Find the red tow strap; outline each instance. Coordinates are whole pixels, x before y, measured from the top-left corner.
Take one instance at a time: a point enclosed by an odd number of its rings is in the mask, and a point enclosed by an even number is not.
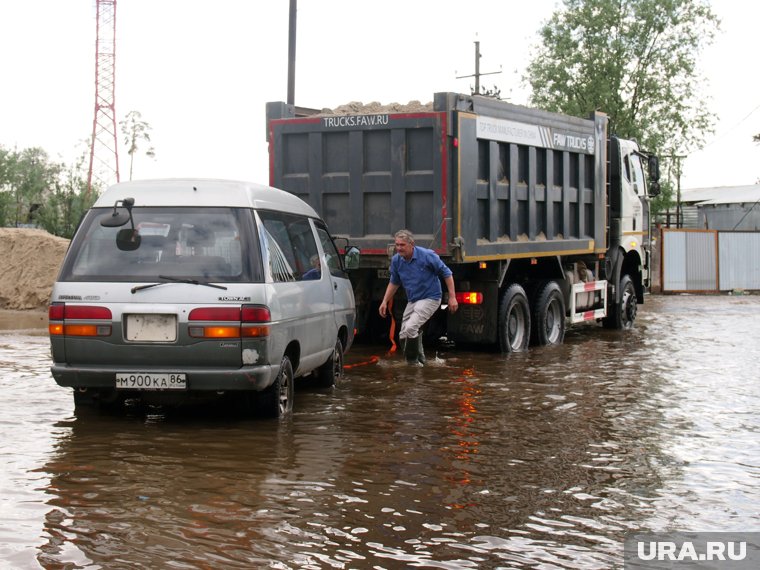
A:
[[[397,346],[395,340],[395,334],[396,324],[395,319],[393,315],[393,299],[391,299],[388,305],[388,312],[390,313],[391,321],[390,329],[389,334],[389,339],[391,342],[391,347],[388,353],[392,353],[397,350]]]

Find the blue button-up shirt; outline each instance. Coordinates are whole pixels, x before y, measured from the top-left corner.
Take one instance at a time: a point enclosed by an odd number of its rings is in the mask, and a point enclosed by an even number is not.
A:
[[[440,278],[445,278],[452,275],[452,271],[448,268],[434,251],[415,245],[411,259],[407,261],[397,253],[392,258],[390,268],[390,282],[395,285],[400,285],[404,287],[408,301],[413,302],[423,299],[441,299],[442,293]]]

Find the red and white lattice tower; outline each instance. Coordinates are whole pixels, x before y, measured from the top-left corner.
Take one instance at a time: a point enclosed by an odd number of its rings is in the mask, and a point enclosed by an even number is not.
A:
[[[87,193],[91,192],[94,182],[101,188],[115,182],[119,182],[119,171],[115,105],[116,5],[116,0],[96,0],[96,41],[95,60],[96,66],[95,89],[95,103],[89,165]]]

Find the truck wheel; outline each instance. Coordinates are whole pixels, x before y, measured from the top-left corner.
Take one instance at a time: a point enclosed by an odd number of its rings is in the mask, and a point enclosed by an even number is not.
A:
[[[294,390],[294,376],[292,366],[289,358],[286,354],[282,360],[279,373],[273,384],[263,391],[256,394],[256,410],[260,416],[272,418],[279,418],[284,416],[291,412],[293,408]]]
[[[615,329],[620,330],[632,328],[634,323],[637,311],[637,301],[635,289],[632,279],[627,274],[622,277],[619,285],[620,299],[620,303],[611,303],[609,309],[608,316],[603,319],[603,324],[605,328]]]
[[[531,335],[533,344],[540,346],[561,344],[564,338],[565,330],[565,307],[563,293],[556,281],[547,281],[540,284],[533,299]]]
[[[530,313],[528,300],[523,287],[518,284],[512,284],[505,290],[499,307],[498,320],[498,341],[500,350],[505,353],[518,352],[526,350],[530,339]]]
[[[327,388],[334,386],[336,382],[342,378],[343,374],[344,355],[342,342],[337,338],[333,352],[326,362],[315,371],[315,375],[316,385],[320,387]]]

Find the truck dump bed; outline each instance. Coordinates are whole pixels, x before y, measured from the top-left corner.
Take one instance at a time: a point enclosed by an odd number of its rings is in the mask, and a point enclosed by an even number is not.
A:
[[[304,110],[282,103],[267,103],[267,125],[270,150],[270,184],[301,197],[319,212],[335,235],[348,237],[365,255],[386,254],[394,232],[405,227],[415,234],[418,245],[430,247],[453,262],[603,252],[606,247],[606,115],[598,114],[588,120],[539,111],[480,96],[437,93],[429,110],[356,114],[335,114]]]

